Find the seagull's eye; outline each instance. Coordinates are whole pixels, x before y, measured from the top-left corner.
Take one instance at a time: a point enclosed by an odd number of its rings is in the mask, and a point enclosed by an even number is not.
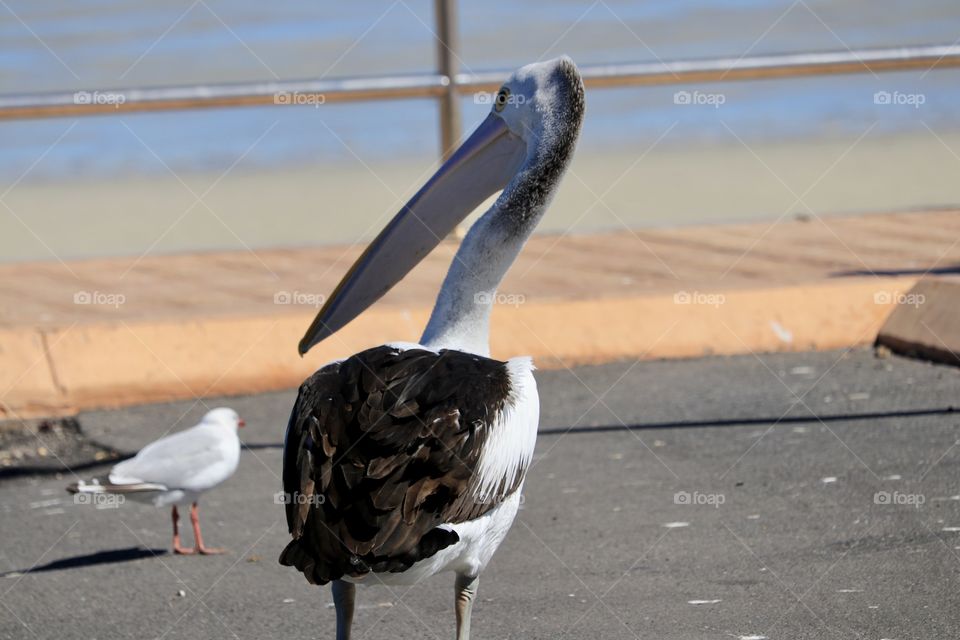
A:
[[[494,108],[497,113],[502,112],[506,105],[509,97],[510,96],[510,92],[508,88],[504,87],[498,93],[495,99],[494,104]]]

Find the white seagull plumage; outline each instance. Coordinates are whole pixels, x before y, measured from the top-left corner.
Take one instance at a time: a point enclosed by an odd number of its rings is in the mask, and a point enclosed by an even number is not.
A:
[[[216,553],[222,550],[205,547],[200,534],[198,501],[201,494],[216,487],[233,475],[239,463],[241,445],[237,429],[245,424],[233,408],[219,408],[209,411],[197,425],[182,431],[165,436],[147,445],[133,457],[114,466],[105,479],[72,484],[67,488],[71,493],[92,494],[105,493],[121,495],[139,502],[146,502],[158,507],[172,506],[174,537],[174,552],[181,554],[199,553],[204,554]],[[193,549],[181,547],[178,528],[179,516],[177,507],[191,504],[191,518],[196,543]]]

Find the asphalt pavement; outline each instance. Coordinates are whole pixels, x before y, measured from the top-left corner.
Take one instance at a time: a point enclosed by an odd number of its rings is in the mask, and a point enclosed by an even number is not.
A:
[[[523,507],[508,537],[482,577],[473,622],[474,638],[834,639],[946,639],[960,637],[960,439],[960,369],[856,351],[768,355],[657,362],[627,362],[537,373],[543,409],[537,454],[525,485]],[[131,503],[110,509],[75,503],[62,487],[77,478],[70,472],[11,477],[0,484],[0,638],[86,639],[137,638],[332,638],[334,618],[329,589],[309,586],[297,572],[276,563],[287,537],[281,506],[275,504],[281,466],[280,445],[294,391],[256,396],[147,406],[79,416],[85,435],[122,450],[133,450],[170,429],[189,427],[210,407],[226,404],[237,409],[249,424],[242,434],[247,445],[237,474],[200,503],[206,543],[231,549],[224,557],[171,556],[169,512]],[[371,587],[360,591],[354,638],[450,638],[453,634],[452,574],[409,588]],[[106,471],[106,466],[82,471],[84,477]]]

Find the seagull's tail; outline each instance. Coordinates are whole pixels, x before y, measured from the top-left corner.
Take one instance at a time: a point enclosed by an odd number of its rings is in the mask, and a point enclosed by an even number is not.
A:
[[[124,484],[113,484],[108,481],[102,483],[99,479],[95,479],[90,482],[80,481],[69,485],[65,488],[70,494],[85,493],[97,494],[104,493],[119,494],[166,491],[168,487],[159,484],[143,482]]]
[[[105,487],[96,480],[90,483],[87,483],[82,480],[71,484],[66,487],[67,492],[72,494],[85,493],[105,493],[106,491]]]

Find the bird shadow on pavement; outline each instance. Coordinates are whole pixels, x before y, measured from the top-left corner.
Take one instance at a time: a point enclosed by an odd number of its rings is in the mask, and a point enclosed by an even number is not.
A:
[[[607,432],[652,430],[760,425],[850,422],[869,420],[894,419],[950,414],[959,411],[960,407],[948,406],[907,409],[895,411],[861,412],[834,414],[815,414],[791,416],[779,416],[745,417],[679,421],[666,421],[635,424],[582,425],[541,427],[538,431],[539,436],[549,436],[582,433],[586,434]],[[254,450],[283,449],[284,444],[280,443],[243,443],[243,449]]]
[[[46,475],[52,475],[65,472],[76,473],[83,472],[101,467],[106,468],[133,457],[132,453],[121,453],[107,461],[99,460],[93,460],[68,464],[63,463],[57,460],[50,460],[42,464],[29,464],[0,469],[0,481],[24,477]]]
[[[167,554],[167,549],[150,549],[139,547],[132,547],[128,548],[102,551],[94,553],[70,557],[52,561],[43,565],[37,565],[25,570],[2,573],[0,577],[6,577],[11,575],[40,573],[93,566],[97,565],[127,562]]]
[[[827,423],[850,422],[869,420],[896,419],[955,413],[959,409],[952,405],[940,407],[910,409],[882,412],[863,412],[844,414],[830,414],[787,416],[747,417],[741,418],[656,422],[640,424],[623,424],[541,428],[538,432],[539,436],[562,435],[570,433],[590,433],[693,428],[742,426],[751,425],[770,425],[800,423]]]
[[[889,277],[917,275],[921,276],[928,275],[947,275],[960,273],[960,265],[950,265],[930,269],[918,268],[890,269],[879,269],[875,270],[865,269],[860,269],[834,272],[828,275],[833,278],[844,277],[878,276]]]

